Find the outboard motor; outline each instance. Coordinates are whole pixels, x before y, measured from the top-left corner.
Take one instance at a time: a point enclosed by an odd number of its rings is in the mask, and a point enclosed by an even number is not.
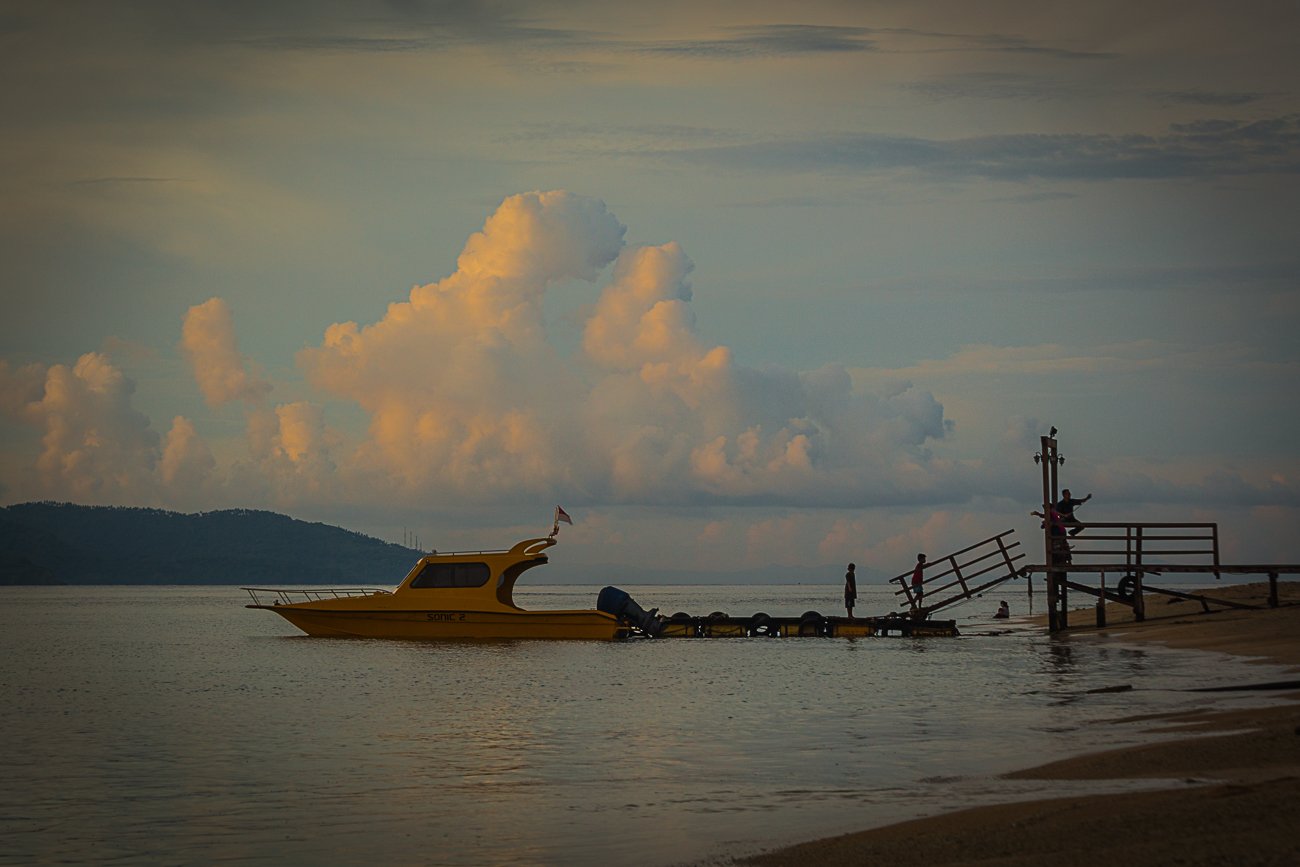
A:
[[[648,612],[641,608],[626,592],[608,585],[599,592],[597,603],[597,609],[628,623],[650,637],[657,636],[663,628],[663,620],[657,616],[658,608],[652,609]]]

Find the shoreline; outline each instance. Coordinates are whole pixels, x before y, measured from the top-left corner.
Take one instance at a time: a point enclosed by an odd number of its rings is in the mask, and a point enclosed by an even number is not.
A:
[[[1073,626],[1061,640],[1159,644],[1173,648],[1215,651],[1287,667],[1289,673],[1268,694],[1286,702],[1261,708],[1221,709],[1111,720],[1115,724],[1145,723],[1152,734],[1186,734],[1179,738],[1073,757],[1001,775],[1004,779],[1071,780],[1140,779],[1170,781],[1162,788],[1120,794],[1073,796],[980,806],[794,845],[736,859],[738,866],[781,867],[806,864],[845,865],[880,861],[894,867],[958,865],[1093,865],[1104,862],[1205,865],[1292,865],[1300,859],[1300,713],[1300,582],[1281,582],[1278,609],[1217,609],[1207,614],[1197,602],[1149,600],[1147,621],[1135,623],[1127,606],[1108,604],[1105,628],[1096,629],[1092,606],[1071,611]],[[1266,605],[1268,585],[1264,582],[1205,590],[1216,598]]]

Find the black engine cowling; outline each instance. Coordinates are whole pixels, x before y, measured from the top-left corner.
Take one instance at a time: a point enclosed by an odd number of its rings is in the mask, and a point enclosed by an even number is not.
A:
[[[608,585],[599,592],[597,603],[597,609],[618,618],[651,637],[657,636],[663,628],[663,620],[657,616],[658,609],[644,610],[624,591]]]

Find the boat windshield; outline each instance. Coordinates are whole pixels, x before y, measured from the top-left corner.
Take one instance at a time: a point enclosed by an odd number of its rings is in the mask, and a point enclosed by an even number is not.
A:
[[[486,584],[490,577],[490,570],[487,564],[482,562],[446,563],[431,562],[425,564],[409,585],[411,589],[432,588],[453,588],[480,587]]]

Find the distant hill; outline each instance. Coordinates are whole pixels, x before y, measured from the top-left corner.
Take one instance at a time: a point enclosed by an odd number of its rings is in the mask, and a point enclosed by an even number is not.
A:
[[[398,584],[419,557],[419,551],[321,523],[309,523],[272,512],[240,509],[191,514],[141,508],[84,506],[41,501],[0,508],[0,584],[232,584],[255,585],[301,583],[388,587]]]
[[[241,509],[189,514],[146,508],[85,506],[41,501],[0,508],[0,585],[185,584],[231,584],[269,586],[300,583],[387,587],[398,585],[422,552],[325,524],[304,522],[274,512]],[[841,584],[843,563],[808,566],[770,565],[725,571],[641,566],[634,563],[576,563],[561,555],[544,574],[529,574],[530,584]],[[859,585],[884,582],[889,576],[862,566],[858,571]]]

